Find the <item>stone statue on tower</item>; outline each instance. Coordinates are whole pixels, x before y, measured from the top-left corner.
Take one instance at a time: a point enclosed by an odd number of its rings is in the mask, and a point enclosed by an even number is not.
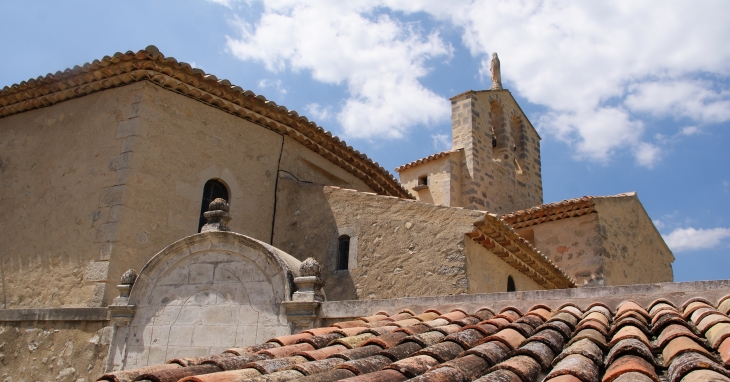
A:
[[[500,62],[496,52],[492,54],[492,59],[490,65],[490,70],[491,74],[492,84],[489,90],[502,90]]]

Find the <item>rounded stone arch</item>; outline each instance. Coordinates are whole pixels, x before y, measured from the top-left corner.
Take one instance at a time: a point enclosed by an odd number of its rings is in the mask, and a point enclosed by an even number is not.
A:
[[[299,276],[300,261],[289,255],[267,244],[243,235],[231,232],[211,231],[190,236],[177,241],[156,254],[140,271],[129,296],[129,303],[137,308],[129,325],[125,342],[122,368],[126,369],[165,362],[172,358],[214,354],[220,353],[229,348],[252,345],[280,335],[289,334],[290,328],[281,302],[291,301],[293,278]]]
[[[489,123],[492,129],[493,137],[493,156],[496,157],[502,154],[510,146],[511,142],[507,127],[507,121],[505,107],[504,103],[500,100],[498,95],[488,97],[487,104],[489,108]]]

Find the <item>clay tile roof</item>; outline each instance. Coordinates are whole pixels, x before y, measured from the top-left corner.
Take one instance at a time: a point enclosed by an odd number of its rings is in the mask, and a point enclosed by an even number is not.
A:
[[[576,286],[575,280],[569,276],[549,259],[518,234],[513,228],[496,215],[484,211],[484,220],[474,224],[474,231],[465,233],[471,239],[499,257],[511,266],[547,289],[557,289],[572,288]]]
[[[595,212],[594,199],[611,198],[632,197],[636,195],[635,191],[609,196],[584,196],[579,198],[569,199],[558,202],[544,204],[526,209],[512,212],[501,216],[500,218],[514,228],[519,229],[543,223],[562,219],[581,216]]]
[[[713,300],[693,298],[681,305],[688,315],[669,310],[659,311],[653,320],[645,324],[637,318],[659,303],[647,303],[634,300],[612,306],[590,304],[599,310],[581,309],[588,304],[551,304],[549,298],[533,310],[557,312],[544,323],[541,317],[514,307],[489,309],[508,314],[512,320],[495,318],[473,325],[460,326],[441,317],[431,321],[443,321],[445,325],[432,327],[414,318],[416,325],[399,329],[374,328],[362,333],[340,337],[341,332],[309,330],[302,334],[276,337],[261,345],[231,349],[237,351],[207,357],[178,359],[175,364],[158,365],[106,374],[99,379],[108,381],[129,380],[143,376],[150,380],[223,381],[229,380],[282,381],[305,377],[312,381],[337,380],[347,378],[360,381],[400,381],[414,378],[418,381],[518,381],[535,380],[538,375],[546,376],[544,381],[669,381],[730,381],[730,323],[718,318],[729,318]],[[484,308],[465,308],[452,309],[442,315],[453,319],[474,316]],[[446,310],[425,309],[422,305],[415,317],[426,319]],[[664,325],[660,316],[673,317],[672,323]],[[351,321],[343,320],[332,327],[348,326]],[[537,306],[529,301],[520,306]],[[676,305],[669,301],[663,301],[668,306]],[[619,318],[612,321],[606,315]],[[656,334],[647,336],[645,330]]]
[[[48,106],[108,89],[142,81],[148,81],[168,90],[178,93],[288,136],[362,180],[377,193],[407,199],[413,198],[387,170],[331,133],[296,112],[241,87],[233,85],[227,80],[217,78],[172,57],[165,57],[154,45],[135,52],[117,53],[92,62],[9,86],[5,86],[0,92],[0,118]]]
[[[451,155],[452,153],[456,153],[461,151],[464,149],[458,149],[454,150],[450,150],[437,153],[400,166],[395,169],[396,172],[400,172],[402,171],[419,165],[425,163],[438,159]]]

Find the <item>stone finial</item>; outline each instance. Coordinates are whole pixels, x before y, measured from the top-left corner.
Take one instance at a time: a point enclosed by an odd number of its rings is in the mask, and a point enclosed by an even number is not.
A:
[[[300,266],[300,276],[303,277],[313,276],[321,279],[321,266],[314,258],[310,257],[302,262]]]
[[[128,269],[122,276],[119,285],[116,286],[119,291],[119,297],[115,298],[112,305],[118,306],[119,305],[126,305],[128,301],[131,290],[138,276],[138,275],[134,269]]]
[[[137,276],[137,272],[133,269],[129,269],[122,275],[120,284],[123,285],[133,285],[136,280]]]
[[[217,198],[209,204],[209,211],[205,212],[203,216],[207,219],[207,223],[202,227],[201,232],[216,231],[228,231],[230,230],[227,224],[231,219],[229,212],[229,205],[225,199]]]
[[[502,90],[501,75],[500,62],[496,52],[492,54],[492,59],[490,63],[490,69],[492,84],[489,90]]]

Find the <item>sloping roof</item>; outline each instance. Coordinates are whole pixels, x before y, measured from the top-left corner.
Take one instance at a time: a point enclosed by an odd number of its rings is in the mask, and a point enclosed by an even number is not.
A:
[[[494,214],[484,211],[475,211],[483,215],[483,219],[475,222],[473,230],[464,233],[477,243],[483,246],[514,268],[540,285],[547,289],[575,288],[577,284],[574,279],[569,276],[516,232],[513,228]],[[415,200],[408,200],[407,203],[418,203],[438,208],[463,209],[460,207],[452,207],[436,205]],[[372,193],[359,193],[374,197],[391,198],[376,195]],[[360,192],[352,189],[342,189],[350,192]],[[335,186],[324,186],[333,189],[341,189]]]
[[[172,359],[166,364],[107,374],[99,379],[111,381],[151,380],[156,381],[332,381],[346,379],[350,381],[440,381],[519,382],[543,380],[557,382],[631,382],[730,381],[730,294],[712,301],[702,297],[703,293],[684,295],[681,284],[663,284],[675,297],[643,303],[628,299],[612,306],[597,301],[585,306],[569,302],[551,306],[549,292],[540,292],[546,303],[536,303],[529,308],[507,306],[499,310],[486,307],[471,309],[424,309],[417,312],[408,309],[392,312],[379,311],[374,314],[290,335],[273,338],[263,344],[233,349],[207,357]],[[590,288],[585,294],[650,293],[652,285],[620,287]],[[478,303],[477,296],[460,298]],[[517,298],[520,292],[506,294]]]
[[[485,221],[475,225],[475,229],[466,235],[492,252],[513,267],[547,289],[553,289],[572,288],[576,287],[576,282],[562,270],[527,241],[516,233],[514,229],[501,220],[496,215],[485,212]]]
[[[595,208],[594,199],[633,197],[637,196],[635,192],[630,192],[609,196],[584,196],[579,198],[569,199],[558,202],[551,203],[509,213],[501,216],[501,219],[516,229],[528,227],[546,222],[558,220],[566,218],[582,216],[591,213],[595,212]]]
[[[299,114],[240,87],[232,85],[228,80],[221,80],[172,57],[165,57],[155,46],[149,46],[142,51],[119,53],[79,66],[5,87],[0,92],[0,118],[48,106],[108,89],[140,81],[149,81],[168,90],[176,92],[291,137],[295,140],[362,180],[377,193],[404,198],[413,198],[390,173],[376,163],[335,136]]]
[[[406,169],[408,169],[419,165],[425,163],[448,156],[453,153],[459,152],[464,149],[455,149],[457,150],[452,150],[440,152],[417,160],[400,166],[395,169],[396,172],[400,172]]]

